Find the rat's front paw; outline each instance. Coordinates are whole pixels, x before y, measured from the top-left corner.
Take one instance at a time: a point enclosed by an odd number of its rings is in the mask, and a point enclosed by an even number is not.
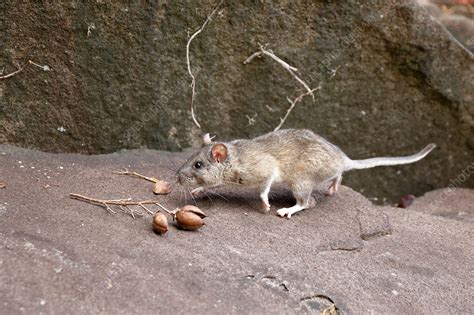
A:
[[[196,198],[198,198],[204,195],[205,192],[205,188],[203,187],[199,187],[194,189],[191,191],[192,196]]]

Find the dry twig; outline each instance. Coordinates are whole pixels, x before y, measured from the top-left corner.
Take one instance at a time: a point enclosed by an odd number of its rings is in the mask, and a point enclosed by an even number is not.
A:
[[[47,65],[40,65],[32,61],[33,60],[28,60],[28,63],[23,66],[19,68],[15,71],[6,75],[0,76],[0,80],[9,78],[19,73],[25,69],[29,64],[31,64],[44,70],[45,71],[49,71],[52,69]]]
[[[214,15],[223,2],[223,0],[221,0],[219,3],[211,13],[212,14],[208,15],[205,21],[202,25],[189,39],[187,43],[186,50],[187,66],[190,77],[191,76],[192,80],[191,85],[192,90],[191,107],[190,105],[192,119],[198,128],[202,128],[201,127],[197,120],[195,116],[194,109],[194,101],[196,93],[195,89],[196,85],[196,80],[195,76],[192,72],[190,60],[190,45],[193,39],[199,34],[200,34],[208,23],[211,22]]]
[[[311,89],[308,84],[301,79],[296,73],[298,70],[297,68],[290,65],[284,61],[276,55],[270,50],[260,44],[259,43],[260,50],[254,53],[247,58],[243,63],[247,64],[257,57],[261,57],[261,56],[265,55],[270,57],[278,63],[285,69],[302,85],[303,85],[307,92],[300,95],[293,100],[287,99],[291,104],[283,118],[280,118],[280,122],[278,126],[273,130],[275,131],[279,130],[284,123],[295,106],[299,102],[306,96],[311,95],[314,102],[314,91],[319,90],[321,86]]]
[[[318,86],[310,91],[300,95],[293,100],[289,99],[290,98],[287,99],[290,103],[291,104],[283,118],[280,118],[280,122],[279,125],[273,130],[275,131],[279,130],[286,120],[291,112],[298,102],[300,102],[303,98],[304,97],[314,93],[313,92],[320,89],[321,87],[322,86]]]
[[[152,200],[132,201],[131,198],[123,199],[118,199],[106,200],[93,198],[85,196],[78,194],[71,193],[70,198],[78,200],[103,207],[104,208],[111,213],[115,214],[116,212],[110,206],[117,206],[123,210],[128,210],[133,218],[135,218],[135,215],[142,215],[144,214],[129,207],[132,206],[138,206],[151,214],[155,214],[144,205],[157,205],[169,214],[173,216],[174,212],[166,208],[157,201],[156,200]]]
[[[256,52],[247,58],[247,59],[242,63],[247,64],[252,61],[255,57],[261,57],[262,55],[266,55],[270,57],[278,63],[285,69],[290,72],[290,73],[300,84],[304,86],[304,87],[313,98],[314,100],[314,95],[312,91],[309,87],[308,84],[303,81],[295,72],[299,71],[298,70],[297,68],[290,65],[274,54],[272,50],[265,49],[267,48],[260,44],[259,43],[260,49],[260,51]]]
[[[28,63],[40,68],[44,71],[49,71],[52,69],[47,65],[41,65],[36,63],[31,60],[28,61]]]
[[[6,75],[0,76],[0,80],[9,78],[21,72],[27,65],[27,63],[25,66],[21,67],[15,71]]]
[[[125,169],[124,171],[116,171],[113,173],[121,175],[127,175],[138,178],[144,179],[151,182],[156,183],[159,181],[159,180],[153,177],[148,177],[135,172],[131,172]]]
[[[135,172],[131,172],[126,169],[123,171],[113,172],[116,174],[123,175],[127,175],[138,178],[147,180],[154,183],[153,193],[159,195],[165,195],[170,193],[172,189],[171,185],[168,182],[160,180],[156,178],[152,177],[148,177]]]

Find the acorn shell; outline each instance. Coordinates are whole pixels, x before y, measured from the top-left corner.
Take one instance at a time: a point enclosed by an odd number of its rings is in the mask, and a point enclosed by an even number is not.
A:
[[[202,219],[208,216],[199,208],[195,206],[191,205],[185,205],[185,206],[181,208],[181,210],[191,212],[197,215]]]
[[[197,214],[191,211],[180,210],[176,212],[176,214],[175,219],[176,217],[177,226],[181,229],[191,231],[196,230],[203,226],[205,224],[201,217]]]
[[[165,214],[161,212],[158,212],[154,215],[152,223],[154,231],[155,231],[160,234],[165,234],[168,230],[168,222],[167,218]]]
[[[165,181],[158,180],[155,184],[153,189],[153,193],[159,195],[165,195],[170,193],[172,189],[171,188],[171,184]]]

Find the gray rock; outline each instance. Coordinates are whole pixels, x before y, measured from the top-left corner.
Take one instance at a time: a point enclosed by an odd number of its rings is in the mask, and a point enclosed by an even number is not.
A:
[[[116,208],[117,214],[113,215],[100,207],[70,199],[69,193],[78,193],[96,198],[113,199],[121,198],[146,199],[155,198],[170,209],[187,204],[177,186],[170,196],[157,197],[152,194],[152,184],[140,179],[113,174],[117,170],[124,168],[173,182],[173,168],[185,159],[187,155],[147,150],[137,150],[105,155],[89,156],[70,154],[51,154],[0,145],[0,179],[8,185],[0,191],[0,204],[8,210],[0,213],[0,306],[4,314],[33,313],[131,313],[262,314],[302,313],[317,314],[334,303],[341,314],[396,314],[421,313],[426,314],[473,313],[472,292],[473,223],[406,209],[373,206],[362,195],[345,186],[333,197],[321,197],[316,208],[303,211],[288,220],[275,216],[275,208],[293,203],[285,188],[277,188],[271,200],[272,212],[265,215],[257,210],[259,196],[253,191],[228,188],[215,194],[196,202],[208,215],[205,227],[195,232],[181,231],[172,226],[163,237],[152,232],[150,215],[135,219]],[[454,189],[449,196],[456,196],[456,208],[465,210],[474,203],[474,191]],[[429,205],[430,197],[444,193],[439,190],[416,200],[415,204],[421,209]],[[389,226],[391,234],[385,235]]]
[[[472,194],[472,190],[468,189],[461,189],[453,187],[432,191],[427,193],[423,196],[416,199],[414,204],[408,209],[412,211],[417,211],[443,217],[456,220],[474,223],[474,206]]]
[[[0,142],[55,152],[105,153],[124,148],[151,148],[177,150],[198,143],[202,132],[216,133],[222,139],[256,136],[273,129],[289,107],[286,98],[298,96],[304,90],[284,69],[268,58],[256,59],[246,66],[241,62],[258,49],[258,43],[265,44],[283,59],[300,70],[300,75],[312,87],[322,85],[313,102],[309,96],[296,106],[284,127],[309,128],[327,137],[356,159],[382,155],[411,154],[430,142],[436,142],[440,147],[429,159],[412,166],[385,168],[348,174],[346,183],[370,197],[385,197],[394,200],[407,193],[419,195],[434,188],[445,187],[472,159],[474,151],[469,143],[474,137],[473,56],[424,10],[413,1],[351,1],[339,2],[314,1],[301,5],[288,2],[256,3],[225,2],[216,17],[191,44],[191,62],[197,78],[196,114],[204,129],[198,130],[190,119],[190,79],[186,68],[185,48],[189,37],[203,22],[218,1],[122,4],[98,2],[19,3],[5,0],[1,7],[3,24],[9,26],[0,34],[0,66],[8,74],[30,59],[40,65],[49,65],[49,72],[32,65],[13,77],[0,81]],[[463,185],[474,188],[472,177]],[[255,116],[255,124],[249,126],[249,119]]]
[[[472,52],[474,52],[474,21],[470,18],[460,15],[450,15],[448,16],[444,16],[440,18],[440,21],[453,35],[461,44]]]

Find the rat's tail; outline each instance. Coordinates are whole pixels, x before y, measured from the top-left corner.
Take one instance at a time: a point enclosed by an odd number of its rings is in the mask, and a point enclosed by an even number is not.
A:
[[[410,156],[398,157],[380,157],[361,160],[352,160],[348,158],[345,163],[345,171],[356,169],[365,169],[374,167],[379,166],[384,166],[397,165],[408,164],[416,162],[422,159],[432,151],[437,145],[432,142],[419,152],[415,154]]]

